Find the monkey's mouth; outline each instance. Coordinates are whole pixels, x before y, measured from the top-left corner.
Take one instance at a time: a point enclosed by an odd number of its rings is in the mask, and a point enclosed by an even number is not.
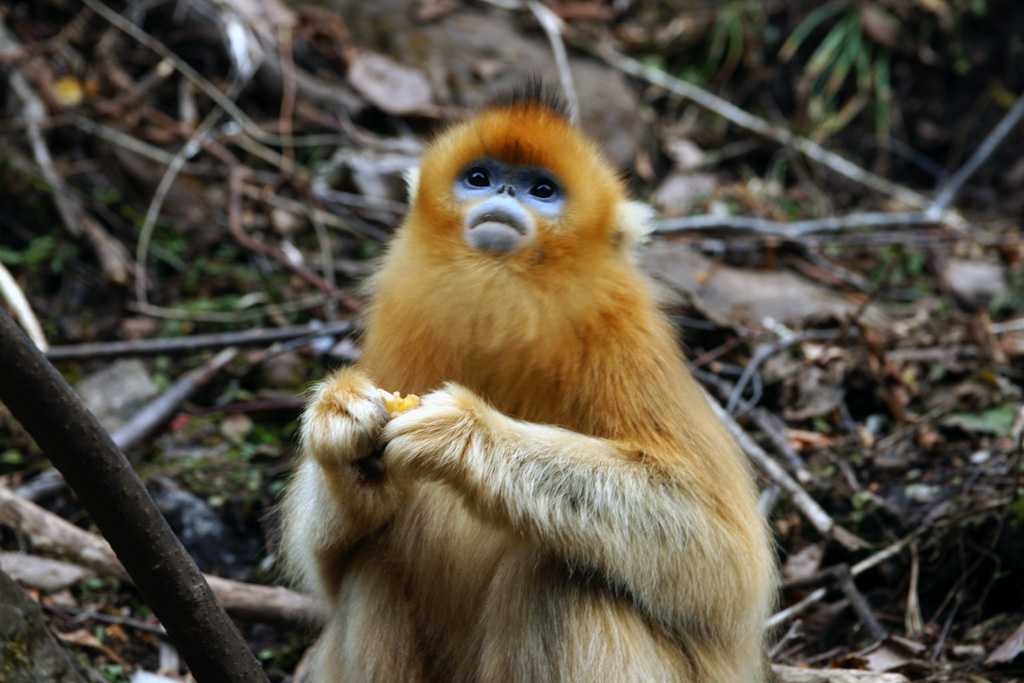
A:
[[[509,210],[504,207],[488,207],[481,211],[472,213],[466,218],[465,237],[469,245],[479,250],[499,254],[507,254],[518,250],[531,241],[535,232],[529,214],[524,211]]]
[[[507,211],[496,209],[485,212],[476,218],[474,224],[470,226],[470,230],[483,230],[488,231],[499,230],[513,230],[521,236],[528,235],[528,229],[518,217]]]

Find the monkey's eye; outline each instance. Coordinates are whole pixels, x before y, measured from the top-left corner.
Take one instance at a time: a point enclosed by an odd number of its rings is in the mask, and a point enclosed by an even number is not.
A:
[[[539,180],[533,185],[529,191],[531,195],[539,199],[545,200],[550,199],[558,192],[553,182],[546,180]]]
[[[491,183],[489,174],[485,168],[476,167],[471,169],[466,173],[465,180],[470,186],[480,188],[489,187]]]

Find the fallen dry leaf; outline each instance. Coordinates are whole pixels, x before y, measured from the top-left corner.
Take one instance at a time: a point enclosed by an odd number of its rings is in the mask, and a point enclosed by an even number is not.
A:
[[[985,665],[990,666],[996,664],[1008,663],[1016,659],[1024,650],[1024,622],[1022,622],[1010,637],[1005,641],[985,659]]]
[[[433,95],[431,86],[425,77],[417,70],[400,64],[383,55],[362,49],[355,57],[349,67],[348,78],[350,84],[373,104],[385,112],[396,115],[425,114],[433,108]]]
[[[946,264],[945,276],[951,290],[960,303],[970,310],[978,310],[984,308],[993,298],[1006,290],[1005,269],[1001,264],[994,262],[951,259]]]
[[[784,432],[788,441],[795,450],[799,452],[812,447],[829,447],[832,443],[832,439],[828,436],[819,432],[797,429],[786,429]]]
[[[713,194],[718,186],[717,178],[713,174],[703,173],[696,173],[677,171],[668,176],[657,189],[652,197],[651,201],[664,215],[671,216],[685,215],[691,211],[701,202]]]
[[[65,633],[55,632],[59,639],[66,643],[99,651],[115,662],[122,665],[127,665],[127,662],[120,657],[116,652],[98,640],[94,634],[85,629]]]
[[[808,545],[788,557],[782,567],[782,574],[785,579],[790,581],[803,579],[816,573],[820,568],[824,553],[824,543],[818,543]]]
[[[705,257],[683,242],[656,239],[641,248],[641,258],[644,268],[657,280],[664,283],[686,303],[690,304],[711,320],[726,327],[745,327],[759,324],[767,317],[786,324],[801,325],[813,320],[831,319],[842,320],[857,311],[857,306],[829,289],[788,271],[743,269],[718,263]],[[888,318],[879,308],[869,305],[861,317],[871,326],[886,329],[891,325]],[[707,273],[705,282],[698,278],[701,273]]]

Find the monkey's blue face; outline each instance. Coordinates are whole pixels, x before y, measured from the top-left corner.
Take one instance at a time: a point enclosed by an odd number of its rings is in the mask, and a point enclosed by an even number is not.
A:
[[[566,196],[562,186],[550,171],[541,167],[510,165],[491,158],[482,158],[471,163],[458,175],[453,192],[455,200],[468,206],[463,227],[463,235],[469,245],[478,250],[498,254],[508,254],[518,251],[533,242],[537,236],[537,217],[556,219],[565,208]]]

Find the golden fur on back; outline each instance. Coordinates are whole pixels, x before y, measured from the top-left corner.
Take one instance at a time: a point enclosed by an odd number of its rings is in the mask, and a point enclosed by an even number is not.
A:
[[[756,491],[746,462],[686,371],[674,334],[629,251],[643,228],[620,179],[590,141],[542,98],[525,96],[495,107],[444,132],[425,153],[410,211],[373,282],[374,293],[359,367],[336,372],[317,387],[303,418],[301,463],[285,503],[284,546],[291,573],[326,603],[329,619],[318,649],[315,681],[677,681],[681,683],[754,683],[763,680],[762,627],[773,597],[774,570],[768,532],[756,509]],[[565,206],[555,218],[536,215],[537,238],[512,254],[483,253],[466,243],[461,228],[466,207],[451,190],[468,165],[481,158],[549,170],[565,189]],[[422,405],[390,421],[375,391],[377,387],[424,395]],[[360,465],[384,444],[382,477]]]

